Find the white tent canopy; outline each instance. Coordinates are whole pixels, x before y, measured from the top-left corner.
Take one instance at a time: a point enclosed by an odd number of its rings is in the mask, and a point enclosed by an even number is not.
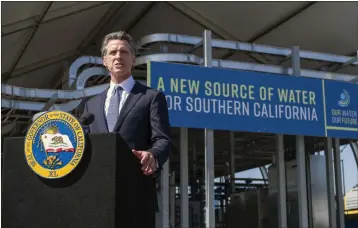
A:
[[[106,33],[117,30],[124,30],[128,32],[137,40],[146,35],[156,33],[171,33],[195,36],[201,36],[204,29],[209,29],[214,33],[213,38],[285,47],[296,45],[305,50],[351,56],[355,56],[358,48],[358,4],[354,2],[2,2],[2,83],[32,88],[53,88],[76,57],[83,55],[90,55],[99,56],[101,40]],[[266,60],[258,57],[253,58],[246,54],[237,53],[227,59],[251,62]],[[301,67],[311,69],[320,69],[328,64],[324,62],[304,62]],[[348,66],[337,72],[353,74],[358,74],[357,66]],[[214,58],[222,57],[227,53],[223,51],[213,53]]]
[[[2,125],[15,122],[27,124],[33,114],[34,108],[42,106],[49,107],[54,103],[67,103],[66,99],[60,100],[65,94],[47,97],[39,97],[36,88],[53,90],[45,94],[57,93],[54,89],[61,90],[68,81],[71,74],[69,68],[79,56],[99,56],[102,39],[105,34],[118,30],[124,30],[131,34],[140,46],[139,62],[145,62],[147,54],[157,54],[163,52],[181,56],[172,56],[173,60],[189,58],[193,64],[202,56],[202,47],[195,48],[195,45],[188,45],[166,42],[143,45],[143,37],[157,33],[184,35],[194,37],[202,37],[204,29],[212,30],[213,39],[234,41],[237,48],[250,47],[255,50],[256,44],[288,48],[299,46],[301,50],[334,54],[351,61],[346,64],[320,60],[301,59],[301,67],[309,71],[333,71],[342,74],[358,75],[357,51],[358,47],[358,4],[354,2],[123,2],[2,2],[2,98],[7,100],[2,100]],[[282,72],[281,68],[292,68],[291,58],[284,56],[254,53],[250,51],[234,51],[223,48],[214,48],[212,58],[224,61],[232,60],[250,64],[269,64],[274,71]],[[36,104],[31,104],[32,109],[22,110],[17,109],[17,101],[40,102]],[[145,64],[138,64],[135,70],[145,80]],[[106,83],[106,78],[101,78],[85,85],[96,85]],[[16,86],[28,88],[25,92],[8,86]],[[94,87],[90,92],[82,91],[76,92],[82,94],[92,94]],[[30,96],[18,96],[22,94],[30,94]],[[183,54],[191,54],[194,56],[183,56]],[[73,103],[66,106],[78,106]],[[303,75],[308,71],[302,71]]]

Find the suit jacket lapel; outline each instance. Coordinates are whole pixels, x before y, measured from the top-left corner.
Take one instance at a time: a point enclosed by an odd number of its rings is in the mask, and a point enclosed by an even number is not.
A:
[[[107,122],[105,114],[105,102],[107,95],[108,89],[110,88],[108,88],[104,91],[103,91],[100,97],[100,101],[99,118],[99,126],[103,127],[102,132],[109,132],[108,129]]]
[[[118,119],[114,128],[114,131],[117,131],[121,126],[125,118],[141,96],[142,96],[143,93],[141,89],[141,85],[137,82],[135,82],[135,84],[128,96],[120,112]]]

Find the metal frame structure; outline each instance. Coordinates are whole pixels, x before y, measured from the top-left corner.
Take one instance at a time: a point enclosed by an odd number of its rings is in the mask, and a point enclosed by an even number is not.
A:
[[[203,37],[197,37],[174,34],[153,34],[143,37],[138,44],[138,50],[147,50],[153,45],[160,45],[165,53],[140,54],[137,58],[135,65],[137,70],[144,71],[147,61],[161,61],[200,65],[207,67],[214,67],[245,70],[277,74],[285,74],[297,76],[321,78],[358,83],[358,75],[335,73],[339,69],[350,65],[358,67],[357,56],[344,56],[300,50],[297,46],[290,49],[242,42],[211,39],[211,32],[205,29]],[[103,83],[108,76],[108,72],[102,66],[101,57],[83,56],[74,61],[70,68],[66,87],[72,90],[56,90],[24,88],[2,84],[2,94],[7,97],[1,100],[2,112],[8,112],[2,118],[2,124],[10,120],[14,126],[17,120],[13,110],[23,110],[35,112],[47,110],[58,109],[70,112],[74,110],[80,105],[82,100],[102,92],[109,85],[105,84],[90,87],[86,86],[89,81],[97,77],[96,82],[100,81]],[[206,228],[215,227],[214,198],[214,142],[213,131],[205,129],[205,164],[206,212]],[[308,226],[307,186],[304,140],[303,136],[297,136],[296,139],[298,167],[299,217],[300,226],[304,227]],[[188,134],[187,129],[180,129],[180,135],[181,169],[181,214],[188,215],[189,210],[188,197],[188,160],[187,156],[188,146]],[[233,61],[212,58],[213,49],[221,49],[232,52],[254,53],[279,57],[279,61],[274,61],[272,65]],[[280,227],[287,227],[287,220],[285,216],[287,208],[283,202],[286,200],[285,191],[285,179],[283,135],[277,136],[277,160],[279,176],[279,219]],[[161,227],[169,227],[169,168],[167,164],[163,169],[161,189],[162,194],[161,203],[162,214]],[[327,71],[320,71],[301,68],[300,63],[302,59],[321,61],[336,65]],[[329,198],[330,202],[331,226],[336,221],[334,199],[331,193]],[[327,162],[332,163],[332,147],[331,139],[327,139],[326,148]],[[339,171],[335,173],[332,166],[328,164],[327,171],[329,181],[328,185],[332,186],[333,175],[340,176]],[[339,140],[334,138],[334,161],[340,161]],[[179,45],[183,50],[179,53],[168,53],[171,45]],[[342,195],[342,186],[340,178],[336,178],[337,194]],[[358,158],[358,149],[357,142],[351,142],[351,146],[356,158]],[[181,216],[181,227],[188,227],[188,216]],[[279,64],[292,59],[292,67],[283,67]],[[231,155],[230,166],[235,166],[235,158]],[[338,200],[337,208],[342,209],[342,200]],[[190,54],[202,48],[202,54]],[[340,162],[335,162],[335,168],[340,170]],[[342,217],[340,212],[337,219],[342,225]],[[23,99],[42,99],[37,102]],[[267,176],[266,170],[261,167],[263,174]],[[29,121],[32,116],[30,112]]]
[[[49,98],[53,102],[59,99],[64,101],[59,104],[55,104],[54,108],[70,111],[77,107],[80,104],[79,99],[93,95],[102,91],[106,87],[92,88],[87,90],[77,91],[84,88],[88,79],[96,75],[106,75],[106,71],[102,67],[102,61],[101,57],[83,56],[75,60],[71,65],[69,69],[68,84],[64,87],[75,89],[72,93],[68,91],[32,89],[11,86],[2,84],[2,122],[11,124],[12,125],[16,122],[27,124],[29,117],[33,113],[19,114],[14,110],[23,110],[40,111],[47,104]],[[251,53],[263,55],[278,56],[280,60],[271,64],[273,65],[232,61],[220,59],[212,59],[212,66],[216,67],[254,71],[278,74],[293,74],[293,68],[283,67],[279,65],[292,57],[292,49],[241,42],[212,39],[212,49],[226,50],[229,52],[236,52]],[[138,41],[138,50],[147,50],[152,46],[158,44],[162,46],[178,45],[186,47],[181,53],[160,53],[140,54],[137,59],[135,64],[136,68],[143,71],[148,60],[155,61],[163,61],[202,65],[204,62],[203,58],[193,54],[189,54],[198,49],[202,43],[203,38],[190,36],[174,34],[161,34],[146,35]],[[300,69],[301,76],[332,79],[345,81],[358,82],[358,75],[352,75],[335,73],[336,70],[349,66],[358,66],[357,56],[346,56],[300,50],[300,59],[328,62],[324,65],[334,65],[334,67],[328,68],[332,71],[320,71],[308,69]],[[79,72],[81,68],[86,65],[90,65],[97,66],[89,68],[82,72]],[[19,97],[32,100],[31,101],[20,99],[18,100]],[[39,100],[43,102],[34,102],[34,100]],[[99,80],[101,84],[105,80]],[[74,99],[79,100],[67,102]],[[17,99],[7,99],[12,97]],[[76,87],[73,85],[76,81]]]
[[[84,88],[87,80],[94,75],[106,75],[106,71],[101,68],[88,68],[88,71],[78,74],[79,69],[85,64],[102,65],[102,61],[101,57],[83,56],[75,60],[70,66],[68,84],[72,89],[76,81],[76,89],[74,92],[66,91],[35,89],[30,89],[6,85],[2,84],[3,95],[27,97],[28,98],[50,98],[55,94],[62,95],[58,99],[78,99],[90,96],[95,94],[77,91]],[[323,61],[330,63],[340,64],[339,67],[331,68],[332,72],[301,69],[300,75],[307,77],[322,78],[358,83],[358,75],[343,74],[334,72],[349,65],[358,66],[357,56],[352,57],[325,53],[314,52],[301,50],[298,55],[300,59]],[[256,53],[279,56],[286,60],[293,56],[292,49],[271,46],[232,41],[220,40],[212,39],[212,48],[223,49],[232,51]],[[168,45],[171,44],[185,45],[191,47],[189,51],[193,49],[197,49],[202,43],[202,38],[197,37],[173,34],[153,34],[143,37],[138,43],[138,49],[143,49],[150,45],[157,43]],[[277,74],[294,74],[294,68],[287,68],[276,65],[261,64],[233,61],[218,59],[212,59],[212,67],[226,68],[261,72]],[[193,54],[179,53],[158,53],[138,56],[135,65],[137,67],[144,67],[148,61],[163,61],[202,65],[204,64],[204,59]],[[17,109],[32,110],[40,110],[35,108],[31,109],[21,106],[27,102],[20,102],[15,105]],[[102,88],[93,89],[94,92],[100,93]],[[9,104],[5,104],[1,107],[11,108]],[[82,94],[76,96],[72,93]]]

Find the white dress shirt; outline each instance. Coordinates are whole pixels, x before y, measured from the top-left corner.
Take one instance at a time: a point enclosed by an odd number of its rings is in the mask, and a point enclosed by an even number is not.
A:
[[[122,86],[123,90],[122,89],[121,99],[119,107],[119,114],[130,92],[134,86],[135,82],[132,76],[130,76],[130,77],[119,84],[120,85]],[[113,94],[113,90],[114,90],[117,84],[111,81],[110,84],[110,86],[108,90],[105,102],[105,115],[107,116],[110,100]]]
[[[121,96],[121,99],[119,107],[119,114],[127,98],[135,84],[135,82],[132,76],[129,77],[129,78],[121,82],[119,85],[121,85],[123,89]],[[105,115],[107,116],[110,100],[113,94],[113,90],[114,90],[117,84],[111,81],[110,84],[110,86],[108,90],[105,102]],[[155,157],[156,169],[158,169],[159,168],[158,163],[158,161]]]

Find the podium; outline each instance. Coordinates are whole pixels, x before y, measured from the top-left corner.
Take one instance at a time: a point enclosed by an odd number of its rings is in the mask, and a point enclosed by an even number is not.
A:
[[[142,174],[140,160],[132,154],[131,150],[118,133],[109,133],[107,134],[89,134],[86,138],[85,152],[79,165],[68,175],[59,179],[44,179],[34,173],[26,162],[24,150],[24,137],[8,138],[4,139],[2,178],[2,227],[7,228],[119,228],[149,228],[154,227],[155,210],[157,201],[155,187],[155,178]]]

